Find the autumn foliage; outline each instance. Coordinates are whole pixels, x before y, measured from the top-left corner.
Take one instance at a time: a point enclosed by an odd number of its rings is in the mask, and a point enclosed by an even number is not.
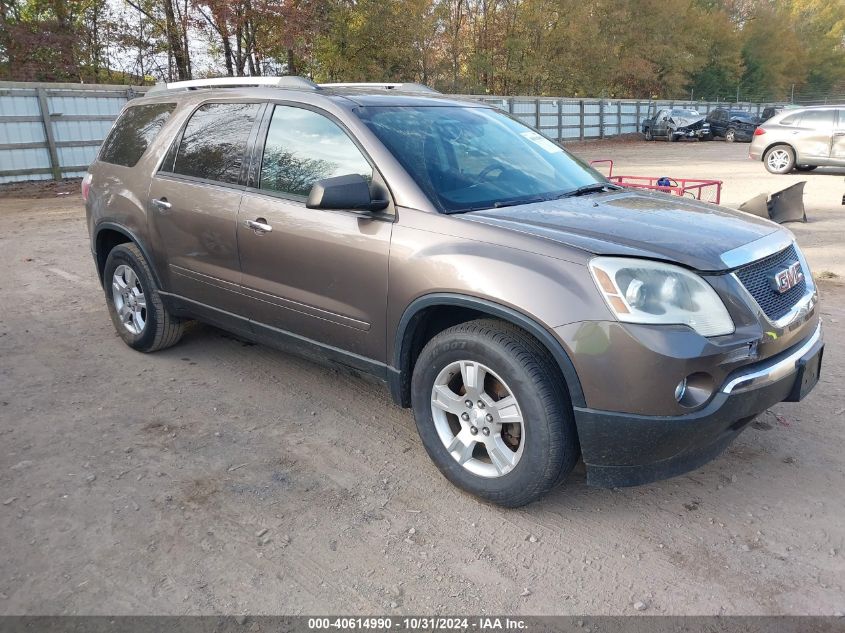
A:
[[[301,74],[322,81],[419,81],[448,92],[623,97],[653,97],[759,100],[809,100],[845,92],[845,2],[839,0],[131,0],[0,0],[0,79],[138,83],[216,75]]]

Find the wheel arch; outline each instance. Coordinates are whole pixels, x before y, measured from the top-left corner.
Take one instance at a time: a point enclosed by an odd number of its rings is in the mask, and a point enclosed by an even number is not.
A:
[[[145,247],[131,230],[119,224],[112,222],[103,222],[96,225],[93,241],[95,260],[100,283],[104,285],[104,275],[105,265],[109,254],[117,245],[125,243],[133,243],[140,249],[149,266],[157,286],[161,288],[160,280],[153,264],[153,260]]]
[[[406,408],[410,406],[410,382],[416,356],[428,340],[442,330],[462,322],[479,318],[494,317],[521,328],[534,337],[550,354],[560,370],[573,406],[585,406],[584,395],[574,366],[566,350],[551,332],[531,317],[517,310],[486,299],[454,293],[432,293],[415,299],[404,311],[396,329],[391,365],[388,369],[388,379],[391,395],[398,405]]]
[[[789,148],[793,153],[797,164],[798,160],[798,153],[793,145],[787,141],[783,140],[778,140],[770,143],[765,147],[761,153],[761,162],[765,162],[765,157],[768,152],[773,148],[777,146],[785,146]]]

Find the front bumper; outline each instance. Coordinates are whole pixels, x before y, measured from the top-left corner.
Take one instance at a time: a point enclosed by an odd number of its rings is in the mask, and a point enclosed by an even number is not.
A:
[[[799,369],[805,361],[823,353],[822,331],[820,323],[811,336],[775,357],[740,369],[729,376],[707,405],[689,414],[676,416],[646,416],[575,407],[575,414],[582,453],[587,469],[588,484],[605,487],[616,487],[638,485],[682,474],[701,466],[719,455],[756,415],[780,401],[797,401],[799,389]]]
[[[708,139],[711,135],[710,127],[695,128],[697,129],[684,128],[677,130],[677,135],[681,138],[700,139]]]

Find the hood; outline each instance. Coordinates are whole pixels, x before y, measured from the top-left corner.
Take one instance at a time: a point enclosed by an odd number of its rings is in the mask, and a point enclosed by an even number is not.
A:
[[[731,114],[731,122],[737,122],[749,124],[755,124],[758,122],[758,118],[751,114]]]
[[[708,203],[640,190],[627,189],[618,191],[503,208],[471,212],[459,216],[469,221],[485,223],[547,239],[599,255],[618,255],[643,257],[674,262],[702,271],[720,271],[728,268],[724,254],[774,233],[786,231],[768,220]]]
[[[693,126],[695,124],[699,124],[703,123],[705,117],[701,116],[696,117],[692,117],[672,116],[671,120],[675,122],[678,126],[685,127]]]

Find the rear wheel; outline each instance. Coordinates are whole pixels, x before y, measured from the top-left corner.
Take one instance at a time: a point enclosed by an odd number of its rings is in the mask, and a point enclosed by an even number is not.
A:
[[[764,156],[764,165],[769,172],[775,174],[785,174],[790,172],[795,166],[795,154],[791,147],[784,145],[777,145],[767,150]]]
[[[544,348],[523,330],[497,320],[477,320],[452,327],[435,336],[424,348],[415,365],[412,380],[412,403],[418,432],[429,455],[444,475],[455,485],[486,500],[508,507],[518,507],[539,498],[572,470],[579,454],[577,438],[571,406],[557,367]]]
[[[148,264],[139,248],[133,243],[124,243],[117,246],[109,253],[104,270],[104,286],[106,301],[112,321],[117,332],[127,345],[139,351],[150,352],[170,347],[179,341],[183,332],[183,322],[168,312],[162,301]]]
[[[728,142],[732,143],[736,141],[736,131],[732,128],[730,128],[726,131],[725,136],[725,141]]]

